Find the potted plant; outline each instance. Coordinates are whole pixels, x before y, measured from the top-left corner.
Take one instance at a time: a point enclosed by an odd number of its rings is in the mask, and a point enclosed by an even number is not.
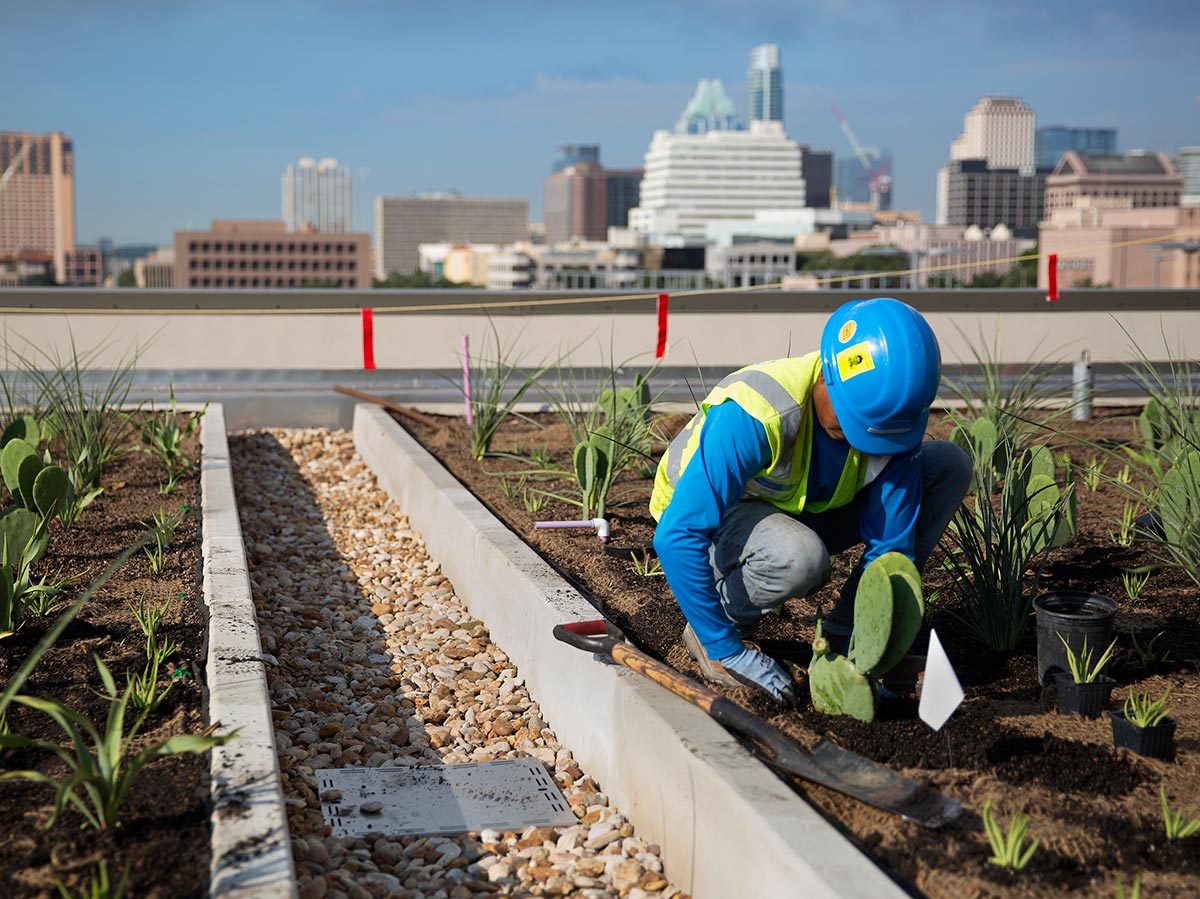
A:
[[[1053,683],[1055,674],[1068,674],[1067,651],[1081,653],[1085,639],[1095,646],[1107,644],[1112,636],[1112,624],[1117,608],[1116,602],[1109,597],[1080,590],[1059,590],[1041,594],[1034,599],[1033,606],[1036,615],[1039,682],[1044,686]]]
[[[1096,718],[1107,706],[1116,680],[1100,673],[1112,657],[1116,644],[1115,637],[1097,661],[1092,662],[1093,653],[1085,636],[1082,648],[1078,654],[1073,651],[1064,636],[1059,634],[1059,638],[1064,646],[1069,673],[1055,675],[1060,712],[1080,715],[1087,718]]]
[[[1124,704],[1123,709],[1111,711],[1114,746],[1127,748],[1138,754],[1159,759],[1170,759],[1174,753],[1174,736],[1177,722],[1170,715],[1171,709],[1165,705],[1170,692],[1169,687],[1159,699],[1152,700],[1149,693],[1138,694],[1131,692]]]

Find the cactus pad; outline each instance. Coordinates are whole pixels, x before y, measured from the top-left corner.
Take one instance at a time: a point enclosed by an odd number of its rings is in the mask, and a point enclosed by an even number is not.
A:
[[[35,448],[21,438],[12,438],[4,447],[0,454],[0,472],[15,502],[21,505],[25,504],[21,494],[20,475],[20,468],[25,459],[30,457],[37,458]]]
[[[853,631],[847,655],[855,668],[864,673],[871,673],[885,654],[893,627],[893,608],[892,589],[888,571],[876,561],[867,566],[861,577],[855,598]]]
[[[66,508],[71,489],[69,478],[63,469],[53,464],[43,468],[37,475],[33,483],[32,490],[33,503],[43,517],[61,516]]]
[[[884,655],[869,673],[877,678],[894,668],[907,654],[919,632],[924,620],[924,605],[921,587],[920,575],[914,563],[901,553],[891,552],[873,562],[888,573],[892,593],[893,609],[891,634]]]
[[[875,710],[875,692],[870,680],[864,675],[855,670],[854,666],[847,658],[826,653],[814,656],[808,672],[812,699],[815,709],[827,714],[844,714],[868,723],[874,720]]]

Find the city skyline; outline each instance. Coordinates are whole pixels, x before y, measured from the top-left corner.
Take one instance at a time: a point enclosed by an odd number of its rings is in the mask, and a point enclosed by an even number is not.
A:
[[[98,11],[78,0],[52,0],[36,5],[5,4],[0,49],[16,72],[39,73],[0,97],[0,130],[69,133],[75,142],[78,241],[169,244],[173,230],[200,227],[213,218],[277,219],[280,171],[301,155],[337,157],[355,178],[355,222],[371,222],[373,199],[455,189],[470,197],[529,197],[531,219],[542,220],[543,182],[562,144],[598,143],[609,167],[640,167],[655,130],[670,128],[703,78],[721,78],[744,118],[746,59],[751,47],[774,42],[784,62],[787,136],[846,160],[852,153],[828,107],[839,105],[864,144],[890,147],[898,171],[893,206],[933,217],[936,174],[969,109],[983,96],[1018,96],[1037,113],[1037,126],[1117,127],[1122,148],[1173,153],[1200,142],[1200,84],[1188,59],[1200,34],[1200,9],[1180,0],[1155,0],[1128,14],[1116,2],[1037,4],[1019,0],[997,11],[926,0],[917,15],[881,2],[751,3],[699,0],[646,7],[620,1],[597,10],[514,1],[501,9],[469,2],[461,7],[467,24],[449,25],[440,11],[378,0],[314,0],[269,9],[185,2],[169,8],[136,0],[119,0]]]

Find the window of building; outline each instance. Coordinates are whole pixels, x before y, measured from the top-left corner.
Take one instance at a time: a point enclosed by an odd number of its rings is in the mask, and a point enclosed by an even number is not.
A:
[[[288,253],[296,253],[296,245],[294,242],[288,244]]]
[[[324,252],[327,254],[332,252],[332,244],[327,242],[324,246]]]
[[[288,260],[287,267],[290,270],[294,270],[296,267],[296,260]]]
[[[208,242],[204,242],[201,246],[202,252],[209,252],[210,246]]]
[[[289,278],[288,281],[288,286],[291,287],[295,287],[296,285],[296,279],[294,278]]]
[[[206,287],[210,287],[211,285],[211,279],[207,277],[203,278],[203,286]]]
[[[348,267],[350,271],[355,271],[357,265],[356,261],[352,259],[348,262]]]
[[[335,246],[335,252],[339,254],[344,253],[345,246],[343,243],[337,243]]]
[[[327,270],[331,270],[332,268],[332,262],[329,260],[325,260],[324,265],[324,269]]]
[[[281,258],[275,261],[275,270],[282,270],[284,266],[284,262]]]
[[[217,270],[221,269],[223,265],[223,261],[219,258],[216,258],[213,263],[213,268]]]
[[[341,272],[344,268],[344,263],[342,260],[338,260],[336,264],[336,270]]]
[[[189,269],[195,270],[198,266],[198,260],[192,258],[189,262]]]
[[[247,245],[246,242],[241,242],[239,245],[239,251],[244,253],[247,249]]]
[[[250,245],[250,251],[254,253],[259,252],[259,244],[256,242],[252,242]]]
[[[213,278],[213,286],[218,288],[222,287],[222,278]]]
[[[247,261],[244,259],[239,260],[238,267],[243,270],[245,270],[247,266]]]
[[[198,248],[198,243],[194,241],[189,243],[189,252],[196,252]]]
[[[206,270],[210,269],[211,265],[210,261],[206,259],[207,260],[203,260],[202,267],[205,271]]]
[[[256,288],[260,286],[259,282],[259,278],[255,277],[255,278],[251,279],[251,286]]]
[[[272,244],[269,242],[267,242],[262,245],[262,251],[268,254],[271,252]]]
[[[240,280],[240,286],[245,288],[248,284],[248,279],[244,277],[243,276]]]
[[[299,265],[301,271],[308,271],[308,260],[301,260]]]
[[[251,262],[251,268],[254,270],[258,270],[260,266],[260,263],[258,259],[253,259]]]
[[[342,288],[345,286],[344,281],[343,279],[337,279],[336,284],[337,288]]]
[[[190,278],[189,286],[193,288],[197,287],[199,279],[194,277]]]
[[[275,248],[276,253],[282,253],[285,246],[281,243],[276,243]]]

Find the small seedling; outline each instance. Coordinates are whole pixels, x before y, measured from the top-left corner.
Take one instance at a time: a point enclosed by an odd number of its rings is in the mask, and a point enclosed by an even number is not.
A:
[[[1127,501],[1123,507],[1118,532],[1111,538],[1119,545],[1125,547],[1132,545],[1135,535],[1137,514],[1137,507],[1132,503]]]
[[[1138,871],[1134,877],[1128,894],[1126,893],[1122,882],[1119,878],[1114,880],[1114,886],[1116,899],[1140,899],[1140,891],[1142,879],[1142,872]]]
[[[991,809],[992,796],[988,794],[981,814],[992,852],[989,863],[1014,871],[1020,871],[1025,868],[1040,844],[1040,838],[1033,840],[1028,846],[1024,846],[1026,832],[1031,821],[1030,817],[1017,813],[1010,822],[1007,831],[1002,830]]]
[[[131,601],[126,603],[146,638],[147,656],[151,655],[153,646],[155,645],[157,634],[171,602],[170,598],[161,604],[147,603],[144,593],[136,605]]]
[[[126,864],[121,879],[114,887],[110,883],[107,866],[105,860],[99,860],[97,871],[86,883],[81,885],[81,890],[76,893],[71,893],[60,880],[56,885],[60,895],[64,899],[124,899],[131,868],[130,864]]]
[[[536,514],[542,511],[547,504],[548,500],[545,494],[528,490],[521,493],[521,497],[525,510],[531,514]]]
[[[1159,631],[1144,645],[1140,643],[1135,632],[1131,630],[1130,635],[1134,650],[1143,668],[1150,668],[1157,664],[1161,665],[1170,663],[1170,652],[1166,649],[1160,653],[1154,646],[1166,631]]]
[[[554,455],[547,445],[544,445],[530,450],[529,455],[530,460],[537,467],[541,469],[546,469],[552,466],[554,459]]]
[[[1176,813],[1171,811],[1165,791],[1165,781],[1160,786],[1160,794],[1166,838],[1170,840],[1177,840],[1189,837],[1200,831],[1200,814],[1192,816],[1182,810]]]
[[[1093,664],[1093,651],[1088,645],[1086,635],[1080,651],[1077,655],[1062,634],[1056,634],[1066,649],[1067,663],[1074,682],[1078,684],[1095,682],[1103,669],[1111,659],[1116,645],[1115,637],[1100,658]]]
[[[1089,492],[1095,492],[1099,487],[1102,470],[1102,464],[1097,457],[1094,457],[1085,464],[1083,471],[1082,480],[1085,487]]]
[[[1124,465],[1115,477],[1116,483],[1123,486],[1128,486],[1131,482],[1131,473],[1129,465]]]
[[[664,572],[660,561],[656,558],[651,558],[649,554],[644,552],[640,558],[634,556],[631,560],[632,569],[635,574],[641,577],[652,577],[663,576]]]
[[[56,795],[50,823],[54,822],[68,805],[75,807],[90,825],[99,830],[116,827],[119,822],[119,808],[128,790],[145,766],[159,757],[181,753],[201,754],[232,739],[236,732],[215,737],[216,723],[201,733],[176,735],[164,741],[147,743],[136,738],[148,714],[144,710],[128,723],[125,715],[132,698],[129,688],[119,695],[112,675],[97,656],[96,661],[110,704],[103,730],[74,710],[55,700],[16,695],[11,700],[50,716],[64,732],[68,746],[60,745],[60,740],[42,741],[11,734],[0,735],[0,749],[35,749],[55,754],[70,773],[60,781],[34,770],[13,770],[0,775],[0,780],[20,779],[53,787]]]
[[[174,685],[173,681],[160,691],[158,685],[161,660],[159,654],[155,653],[148,660],[146,665],[140,674],[126,673],[127,689],[132,703],[136,708],[152,714],[166,697]]]
[[[164,572],[167,563],[166,550],[174,539],[174,535],[187,513],[182,511],[177,514],[172,514],[163,509],[155,514],[151,522],[142,523],[152,533],[154,546],[144,546],[143,551],[147,559],[147,570],[154,577]]]
[[[1157,725],[1167,718],[1172,710],[1165,705],[1170,692],[1169,687],[1158,700],[1152,700],[1149,693],[1130,693],[1124,704],[1124,714],[1126,719],[1138,727],[1143,729]]]
[[[500,483],[500,488],[503,495],[508,498],[512,499],[517,497],[524,492],[526,477],[522,476],[516,481],[511,481],[507,478],[501,478]]]
[[[1143,591],[1147,585],[1151,575],[1149,571],[1128,570],[1122,572],[1122,582],[1129,600],[1136,602],[1141,600]]]

